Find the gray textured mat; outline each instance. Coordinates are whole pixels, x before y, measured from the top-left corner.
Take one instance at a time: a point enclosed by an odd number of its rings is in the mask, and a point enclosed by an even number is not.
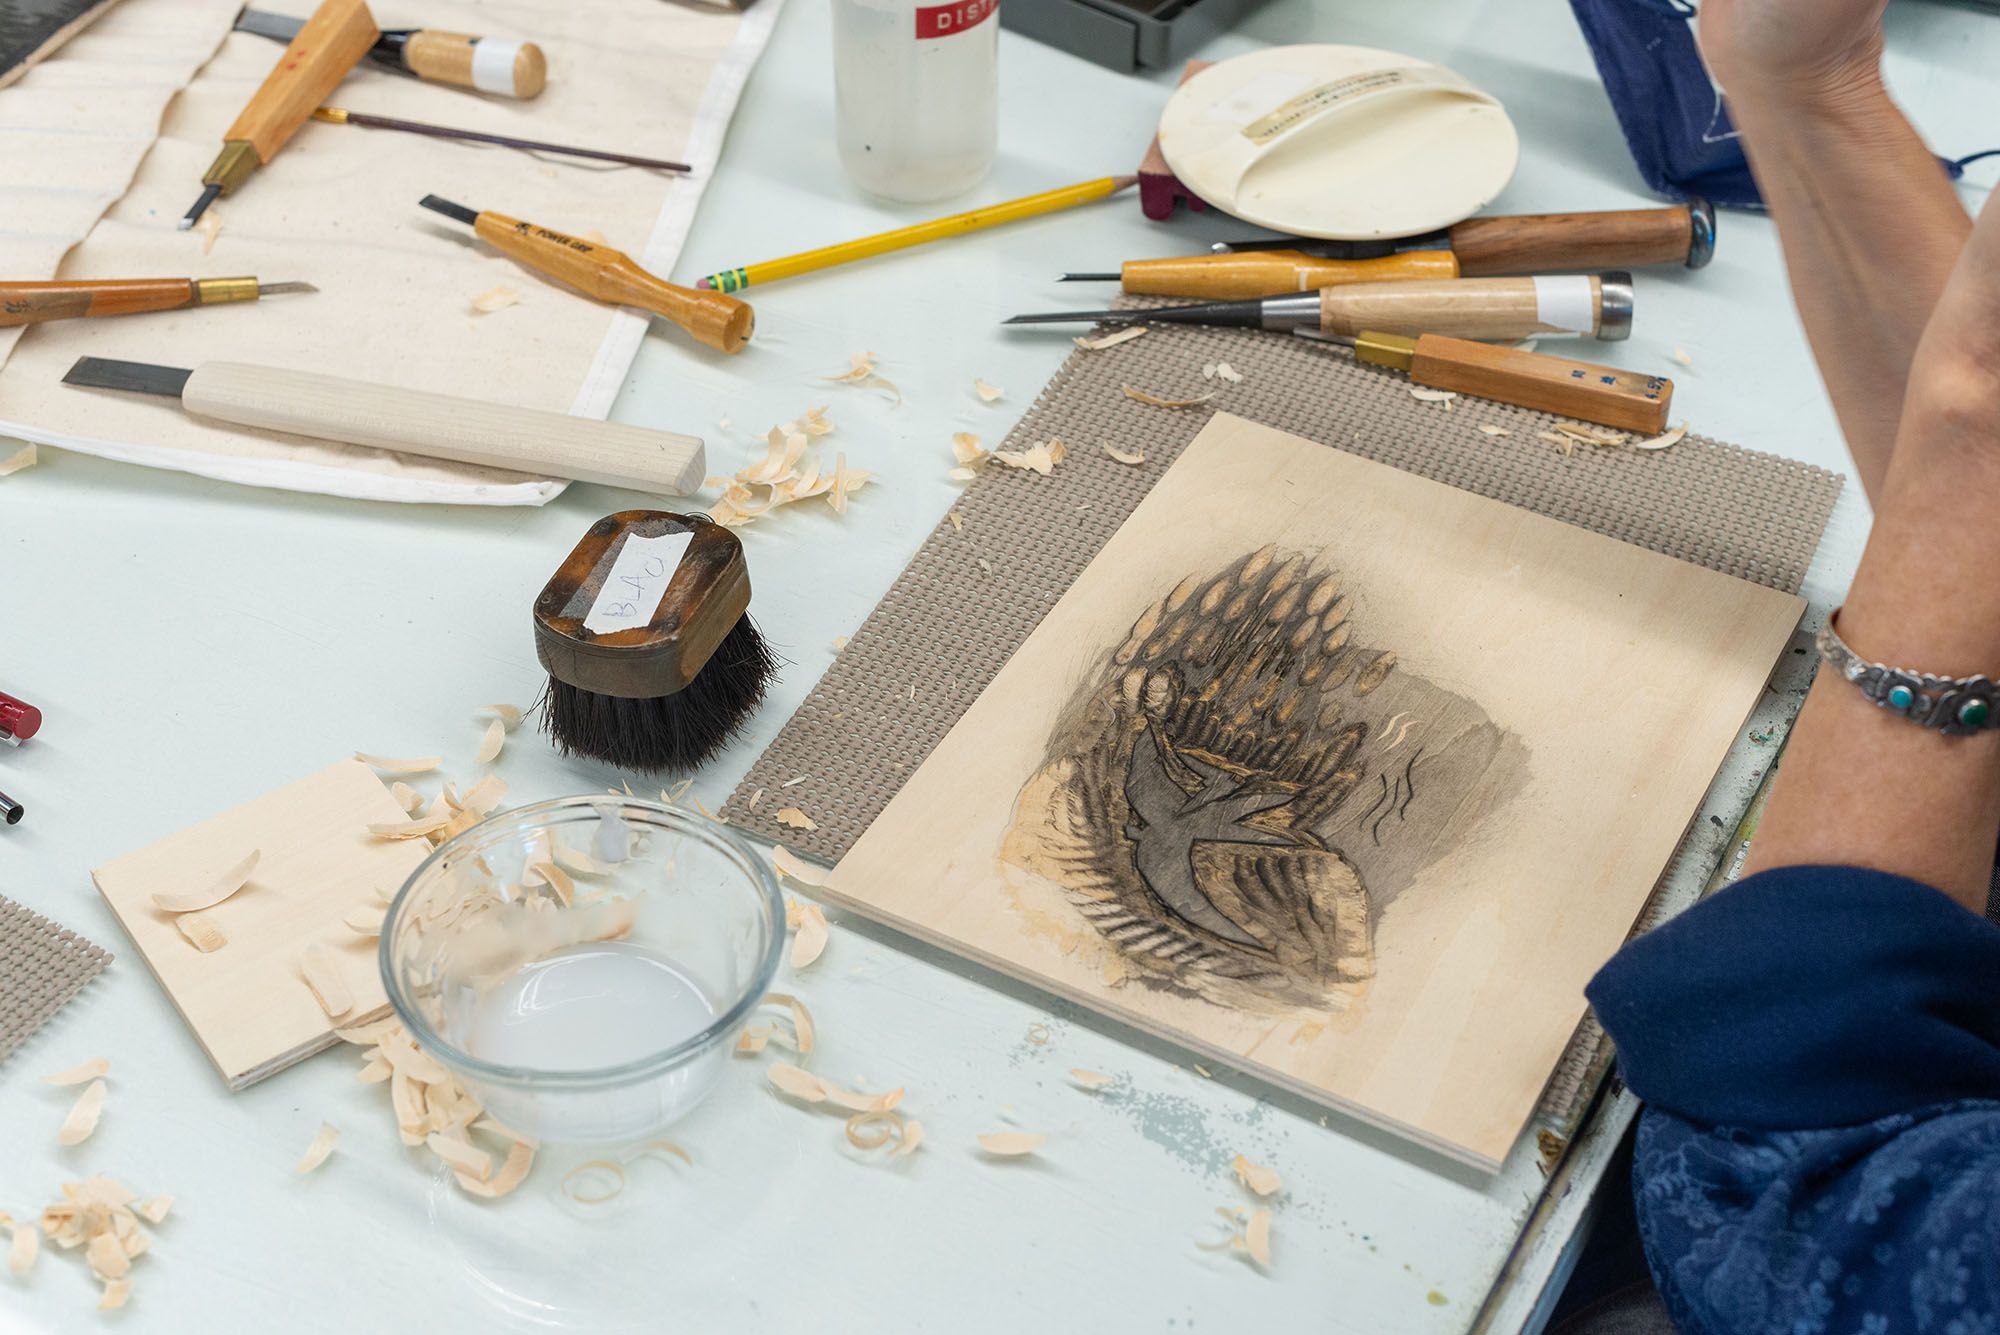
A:
[[[0,1062],[5,1060],[108,964],[113,957],[94,944],[9,899],[0,896]]]

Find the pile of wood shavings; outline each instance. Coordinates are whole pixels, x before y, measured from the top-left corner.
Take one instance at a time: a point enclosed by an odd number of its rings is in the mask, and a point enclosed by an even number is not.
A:
[[[778,1062],[767,1068],[766,1076],[773,1089],[788,1101],[804,1108],[847,1111],[844,1134],[848,1144],[867,1152],[889,1147],[888,1158],[904,1157],[916,1151],[924,1137],[922,1122],[897,1112],[906,1092],[902,1087],[872,1094],[848,1089],[792,1063]],[[804,1002],[790,994],[770,993],[760,1000],[759,1009],[783,1006],[790,1020],[790,1030],[774,1020],[752,1021],[739,1036],[734,1050],[737,1056],[756,1057],[772,1044],[791,1050],[804,1062],[816,1049],[818,1028]]]
[[[141,1221],[157,1226],[167,1217],[175,1198],[162,1195],[140,1201],[138,1194],[109,1176],[98,1173],[79,1183],[62,1183],[63,1200],[45,1207],[37,1221],[15,1220],[0,1211],[0,1220],[12,1229],[7,1268],[16,1276],[25,1275],[36,1262],[42,1235],[66,1252],[81,1248],[94,1276],[103,1284],[98,1310],[115,1310],[124,1306],[132,1293],[132,1263],[149,1250],[153,1240]]]
[[[1566,458],[1572,456],[1577,444],[1609,447],[1624,446],[1643,451],[1665,450],[1677,444],[1689,430],[1688,424],[1683,424],[1655,437],[1635,439],[1627,432],[1572,423],[1559,423],[1551,430],[1536,433],[1539,439],[1560,446]]]
[[[970,481],[977,477],[987,464],[994,464],[1047,476],[1067,457],[1067,445],[1057,436],[1033,443],[1024,450],[985,450],[975,434],[961,432],[954,435],[952,441],[954,458],[958,466],[948,474],[953,480]]]
[[[810,408],[797,419],[774,426],[766,435],[767,456],[727,478],[708,478],[708,485],[722,487],[723,495],[708,512],[713,520],[728,527],[743,527],[781,507],[822,496],[837,515],[846,513],[849,497],[871,481],[871,473],[848,468],[844,453],[836,453],[833,470],[825,471],[816,440],[835,429],[825,418],[825,407]]]
[[[448,1069],[420,1049],[396,1018],[335,1030],[340,1039],[363,1049],[364,1062],[356,1078],[363,1083],[387,1082],[400,1136],[405,1146],[426,1148],[450,1169],[459,1186],[470,1195],[490,1199],[506,1196],[518,1188],[533,1166],[537,1143],[485,1115],[483,1106]],[[317,1140],[297,1171],[308,1172],[325,1157]],[[491,1152],[476,1141],[475,1134],[484,1137],[495,1147]],[[504,1158],[496,1168],[492,1154],[504,1151]],[[322,1149],[330,1153],[333,1141],[328,1137]]]

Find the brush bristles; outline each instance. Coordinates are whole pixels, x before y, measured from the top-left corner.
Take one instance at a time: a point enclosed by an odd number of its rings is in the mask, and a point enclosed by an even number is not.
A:
[[[706,664],[685,689],[667,696],[647,699],[618,698],[585,691],[552,678],[542,703],[544,727],[557,749],[566,754],[600,760],[621,768],[645,772],[692,770],[708,759],[730,739],[763,697],[778,661],[747,615],[732,628]]]

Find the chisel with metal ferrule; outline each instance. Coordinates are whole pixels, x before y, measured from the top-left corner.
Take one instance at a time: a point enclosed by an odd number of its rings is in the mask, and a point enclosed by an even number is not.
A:
[[[682,287],[650,274],[622,251],[489,211],[477,211],[430,194],[420,201],[421,206],[472,226],[479,238],[526,266],[600,301],[636,307],[659,315],[687,331],[696,341],[728,353],[737,353],[752,334],[755,314],[748,303],[718,291]]]
[[[61,319],[108,316],[185,309],[192,307],[252,301],[278,294],[318,292],[312,284],[296,281],[261,283],[255,276],[200,279],[181,278],[28,282],[0,282],[0,327],[10,327]]]
[[[232,424],[537,475],[598,483],[665,495],[691,495],[705,477],[705,446],[697,437],[306,372],[231,362],[208,362],[191,369],[84,356],[62,378],[70,385],[147,393],[176,398],[188,413]]]
[[[1351,347],[1358,361],[1408,372],[1414,384],[1462,393],[1622,429],[1658,435],[1665,427],[1674,387],[1668,379],[1536,352],[1429,334],[1414,338],[1368,330],[1347,336],[1301,328],[1293,333],[1313,340]]]
[[[1210,249],[1219,254],[1275,250],[1295,251],[1325,259],[1362,260],[1406,252],[1445,249],[1455,252],[1462,276],[1591,271],[1671,264],[1699,270],[1712,259],[1717,234],[1714,208],[1704,199],[1689,204],[1655,209],[1472,218],[1438,232],[1398,239],[1324,240],[1287,237],[1216,243]]]
[[[1331,288],[1296,295],[1180,306],[1085,312],[1051,312],[1015,316],[1004,323],[1189,323],[1283,331],[1314,327],[1325,333],[1354,335],[1367,330],[1414,336],[1429,333],[1469,339],[1510,340],[1536,336],[1590,335],[1609,341],[1629,336],[1633,309],[1633,291],[1629,273],[1612,272],[1596,275],[1385,282]]]
[[[204,190],[179,223],[181,230],[190,229],[219,195],[234,193],[260,166],[267,165],[353,66],[366,55],[381,34],[364,0],[323,0],[287,47],[268,76],[224,135],[224,147],[203,177]]]
[[[546,85],[546,59],[539,45],[527,42],[424,29],[384,30],[365,56],[370,62],[424,80],[449,84],[497,95],[523,99],[534,98]],[[304,25],[304,19],[246,8],[238,15],[236,30],[289,43]]]
[[[1454,279],[1460,276],[1458,260],[1448,249],[1409,252],[1362,260],[1322,259],[1297,250],[1271,250],[1125,261],[1118,273],[1065,273],[1059,281],[1121,281],[1124,293],[1220,300],[1253,298],[1319,290],[1326,287],[1369,282]]]

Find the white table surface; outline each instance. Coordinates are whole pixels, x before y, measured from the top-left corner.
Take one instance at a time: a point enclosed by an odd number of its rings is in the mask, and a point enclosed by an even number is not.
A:
[[[325,1055],[240,1094],[228,1095],[91,886],[87,868],[355,751],[441,752],[471,775],[479,701],[531,701],[541,682],[528,632],[530,599],[588,522],[638,498],[581,485],[541,511],[402,508],[258,491],[46,452],[40,468],[0,481],[0,684],[46,708],[46,736],[0,758],[0,786],[29,804],[26,823],[0,833],[0,891],[86,934],[119,955],[109,970],[0,1070],[0,1208],[28,1215],[93,1170],[180,1198],[116,1323],[147,1330],[815,1329],[1460,1331],[1472,1322],[1543,1180],[1526,1152],[1485,1183],[1186,1061],[957,974],[946,961],[843,923],[820,965],[792,984],[817,1010],[825,1074],[907,1086],[931,1143],[897,1170],[858,1162],[839,1146],[839,1122],[776,1103],[749,1070],[675,1133],[698,1157],[694,1173],[638,1180],[616,1213],[576,1220],[553,1207],[546,1171],[498,1209],[466,1208],[397,1140],[383,1087],[356,1086],[351,1056]],[[735,360],[710,355],[656,325],[615,415],[709,436],[713,472],[741,466],[768,425],[828,403],[839,449],[878,478],[844,520],[806,506],[745,531],[759,620],[792,663],[747,736],[694,784],[710,807],[722,798],[951,504],[949,434],[970,429],[994,443],[1070,348],[1065,333],[1002,334],[1000,316],[1107,297],[1053,278],[1140,255],[1189,252],[1240,227],[1212,219],[1151,224],[1131,198],[756,291],[760,338]],[[1408,0],[1392,5],[1279,0],[1205,55],[1308,39],[1394,47],[1449,63],[1504,99],[1523,132],[1522,168],[1495,211],[1598,209],[1648,204],[1566,7],[1557,0]],[[1846,471],[1845,453],[1794,319],[1768,224],[1730,213],[1709,269],[1642,274],[1635,337],[1591,353],[1680,381],[1678,413],[1708,433]],[[878,207],[848,187],[833,153],[825,7],[795,3],[754,76],[676,275],[683,278],[944,211]],[[978,202],[1129,168],[1143,149],[1169,79],[1123,77],[1007,34],[1002,37],[1002,155]],[[1892,17],[1892,81],[1920,126],[1954,156],[1991,145],[2000,22],[1967,11],[1904,3]],[[1195,1247],[1216,1205],[1242,1201],[1227,1162],[1242,1151],[1284,1173],[1272,1273]],[[87,1330],[96,1289],[79,1257],[47,1249],[25,1281],[0,1276],[0,1329]],[[99,1053],[114,1064],[102,1127],[74,1151],[53,1145],[69,1096],[35,1077]],[[559,760],[523,731],[498,765],[518,801],[604,787],[609,771]],[[1845,586],[1866,522],[1850,493],[1807,589],[1823,605]],[[1009,1120],[1052,1135],[1040,1162],[993,1165],[969,1152],[973,1136]],[[872,348],[906,401],[814,382]],[[308,1179],[291,1167],[323,1119],[344,1132],[334,1159]],[[1120,1077],[1098,1097],[1066,1086],[1072,1065]],[[975,375],[1008,389],[991,407],[971,395]]]

